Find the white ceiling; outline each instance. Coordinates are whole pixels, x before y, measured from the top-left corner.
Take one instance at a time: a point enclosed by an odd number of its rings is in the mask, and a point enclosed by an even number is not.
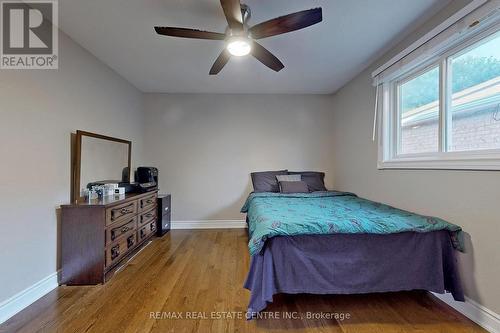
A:
[[[331,93],[340,88],[424,20],[447,4],[449,0],[274,0],[246,0],[252,11],[251,25],[282,15],[319,6],[323,8],[323,22],[303,30],[261,40],[261,44],[276,55],[286,66],[281,72],[275,73],[251,57],[233,58],[218,76],[209,76],[208,71],[225,45],[222,41],[193,40],[159,36],[153,31],[153,26],[180,26],[220,32],[224,32],[226,24],[219,0],[60,0],[60,29],[144,92],[195,93]]]

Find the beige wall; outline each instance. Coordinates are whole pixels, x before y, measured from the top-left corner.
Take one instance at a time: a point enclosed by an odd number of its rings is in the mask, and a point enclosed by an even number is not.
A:
[[[313,95],[306,96],[288,95],[160,95],[146,95],[145,103],[146,115],[146,161],[160,169],[160,190],[173,194],[173,220],[226,220],[245,219],[239,211],[251,188],[250,172],[281,169],[300,170],[308,169],[325,171],[327,185],[332,183],[330,144],[332,140],[332,112],[330,106],[331,96]]]
[[[0,303],[10,297],[55,272],[57,268],[58,230],[55,207],[70,200],[70,133],[80,129],[129,139],[133,141],[133,160],[138,162],[143,133],[142,120],[142,94],[90,54],[72,41],[66,35],[60,34],[60,70],[0,70],[0,154],[1,158],[0,175],[0,261],[1,265],[0,284]]]
[[[462,226],[467,234],[467,253],[459,256],[462,276],[467,296],[494,311],[500,314],[500,289],[497,284],[500,279],[500,260],[498,235],[500,231],[499,215],[500,179],[500,172],[413,170],[377,170],[377,145],[371,141],[375,89],[371,85],[370,73],[378,66],[370,67],[333,96],[334,118],[332,124],[334,134],[333,145],[330,150],[334,154],[335,188],[339,190],[352,191],[363,197],[386,203],[415,212],[437,216]],[[401,49],[465,3],[464,1],[454,1],[451,6],[435,17],[431,21],[395,49]],[[398,50],[394,50],[378,61],[377,65],[381,64]]]

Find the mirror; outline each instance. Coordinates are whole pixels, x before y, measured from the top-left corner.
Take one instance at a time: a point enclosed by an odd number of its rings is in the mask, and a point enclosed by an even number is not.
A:
[[[89,183],[100,181],[105,181],[109,183],[130,182],[131,158],[131,142],[129,141],[88,132],[81,131],[77,131],[76,135],[75,150],[75,157],[73,175],[73,196],[72,201],[80,199],[83,191]]]

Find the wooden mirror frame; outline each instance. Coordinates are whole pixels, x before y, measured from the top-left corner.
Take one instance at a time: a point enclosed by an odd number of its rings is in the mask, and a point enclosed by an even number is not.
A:
[[[71,202],[79,201],[80,197],[81,158],[82,137],[89,137],[111,141],[121,143],[128,144],[128,161],[129,181],[131,178],[131,156],[132,142],[130,141],[112,137],[94,133],[78,130],[76,132],[74,151],[74,157],[72,165],[72,178],[73,190],[71,194]]]

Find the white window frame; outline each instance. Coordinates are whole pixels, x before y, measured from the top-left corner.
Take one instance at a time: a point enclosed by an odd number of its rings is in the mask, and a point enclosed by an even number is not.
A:
[[[480,29],[473,35],[461,40],[458,44],[452,44],[437,54],[428,56],[412,69],[400,72],[382,84],[382,111],[378,128],[379,138],[378,169],[435,169],[468,170],[500,170],[500,149],[489,149],[469,151],[448,151],[451,132],[447,130],[452,122],[446,118],[451,116],[451,112],[448,112],[451,95],[447,91],[451,86],[449,81],[451,77],[448,73],[450,58],[464,52],[478,42],[500,31],[500,22],[485,29]],[[439,137],[438,152],[430,153],[400,154],[398,150],[400,137],[398,92],[401,82],[405,82],[437,66],[439,67],[440,82],[439,115]]]

